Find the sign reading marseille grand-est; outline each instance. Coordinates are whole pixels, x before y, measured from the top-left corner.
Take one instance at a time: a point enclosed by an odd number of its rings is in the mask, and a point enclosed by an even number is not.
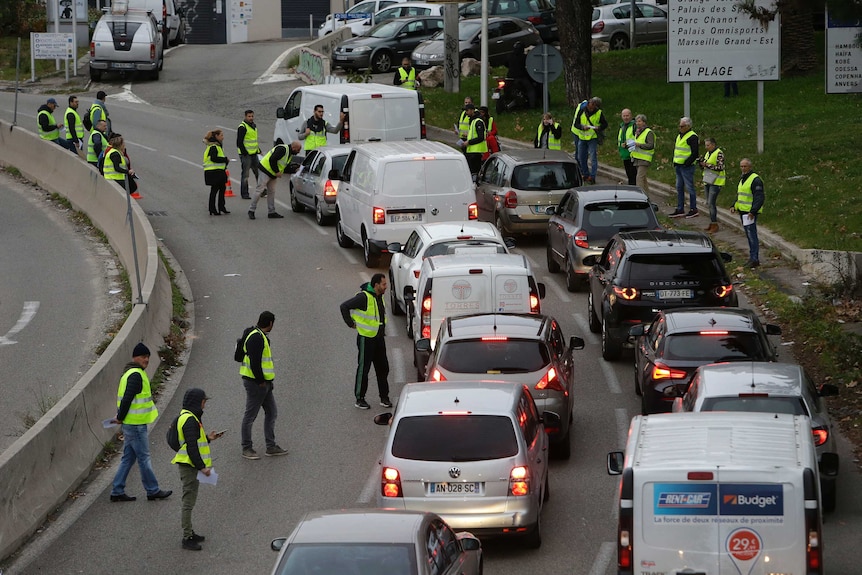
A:
[[[668,0],[668,82],[738,81],[757,80],[780,80],[779,15],[765,25],[739,8],[739,0]],[[774,10],[773,0],[756,0],[755,5],[765,10]]]

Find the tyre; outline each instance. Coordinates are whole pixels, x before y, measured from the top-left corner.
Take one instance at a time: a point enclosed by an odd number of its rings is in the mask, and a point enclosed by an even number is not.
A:
[[[601,326],[594,308],[592,292],[588,293],[588,311],[587,309],[589,329],[591,333],[601,333]]]
[[[372,73],[386,73],[390,71],[392,67],[392,54],[386,50],[379,50],[371,55],[370,66]]]
[[[363,232],[363,251],[364,261],[367,268],[375,268],[379,264],[380,254],[375,252],[370,241]]]
[[[502,235],[505,235],[506,232],[504,223],[503,222],[502,218],[498,213],[495,218],[495,225]]]
[[[550,498],[550,493],[549,480],[547,474],[546,476],[544,489],[543,502],[547,502]]]
[[[578,292],[582,285],[582,280],[575,273],[573,268],[568,259],[567,258],[565,271],[566,279],[566,287],[569,292]]]
[[[609,43],[609,50],[623,50],[629,48],[629,42],[628,38],[625,34],[621,33],[617,33],[612,36]]]
[[[294,188],[291,182],[289,190],[289,194],[291,210],[295,213],[300,213],[304,212],[304,206],[297,200]]]
[[[613,340],[609,333],[607,325],[608,323],[606,316],[601,323],[601,339],[602,355],[605,360],[610,361],[616,360],[620,357],[622,350],[622,344]]]
[[[151,72],[150,75],[150,79],[154,81],[158,81],[160,76],[160,72],[158,68],[157,69]]]
[[[553,254],[553,250],[549,244],[546,249],[546,253],[547,267],[548,271],[553,274],[557,273],[561,270],[559,263],[555,260]]]
[[[342,225],[339,217],[338,217],[336,225],[336,236],[338,245],[343,248],[351,248],[354,244],[353,240],[351,239],[344,233]]]
[[[330,217],[323,213],[323,207],[319,201],[315,200],[315,217],[316,223],[320,226],[324,226],[328,224]]]
[[[634,387],[636,396],[643,396],[643,391],[641,385],[640,386],[639,374],[637,366],[637,361],[634,364]]]
[[[836,506],[837,495],[836,478],[831,478],[821,480],[821,492],[823,511],[827,513],[830,513],[834,511]]]
[[[541,510],[536,522],[536,523],[530,531],[524,537],[523,542],[525,547],[529,549],[536,549],[540,548],[542,543],[541,530]]]
[[[407,310],[407,321],[406,332],[407,338],[413,340],[414,336],[413,322],[415,314],[415,307],[411,304],[406,304],[408,309]]]
[[[90,73],[90,77],[92,81],[100,81],[102,76],[102,72],[98,70],[92,70],[91,68]]]
[[[569,460],[571,456],[571,429],[567,429],[565,437],[560,441],[552,445],[552,454],[556,459],[565,460]]]
[[[398,303],[396,293],[396,287],[392,278],[393,278],[392,270],[390,268],[389,272],[390,286],[389,288],[390,292],[390,305],[393,316],[403,316],[406,315]]]

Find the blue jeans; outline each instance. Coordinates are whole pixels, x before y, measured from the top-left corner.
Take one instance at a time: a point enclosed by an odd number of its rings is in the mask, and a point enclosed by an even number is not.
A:
[[[123,424],[122,429],[124,440],[123,454],[120,465],[114,479],[111,495],[121,495],[125,493],[125,486],[127,478],[133,464],[137,460],[143,485],[148,495],[153,495],[159,492],[160,488],[152,467],[148,437],[148,428],[146,424],[136,425]]]
[[[717,198],[723,187],[712,184],[705,184],[705,188],[709,212],[710,222],[717,223]]]
[[[590,176],[594,181],[597,171],[597,157],[598,139],[594,138],[587,140],[579,140],[577,147],[577,160],[583,177]],[[591,165],[589,169],[587,168],[588,154]]]
[[[677,210],[684,211],[685,203],[685,188],[687,188],[689,193],[689,202],[691,211],[696,209],[696,192],[694,182],[695,165],[687,166],[680,164],[675,164],[677,200]]]
[[[757,232],[757,216],[755,213],[754,218],[754,223],[747,226],[743,226],[749,246],[750,253],[749,260],[753,262],[759,262],[759,242]]]

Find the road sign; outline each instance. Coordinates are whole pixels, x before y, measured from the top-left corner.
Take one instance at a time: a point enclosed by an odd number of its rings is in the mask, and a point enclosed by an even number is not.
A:
[[[31,33],[31,48],[34,59],[72,59],[74,56],[74,42],[72,33]]]
[[[335,13],[334,17],[339,20],[367,19],[372,17],[373,13]]]
[[[533,80],[542,83],[555,81],[560,75],[563,69],[563,60],[560,51],[552,45],[548,44],[540,44],[528,52],[525,63],[528,73]]]

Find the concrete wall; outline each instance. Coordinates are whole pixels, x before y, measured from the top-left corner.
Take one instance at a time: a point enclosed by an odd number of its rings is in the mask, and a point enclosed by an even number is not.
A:
[[[134,305],[133,311],[109,347],[91,368],[53,408],[0,456],[0,559],[7,557],[29,537],[90,471],[96,457],[117,430],[102,429],[101,421],[116,413],[116,392],[119,379],[136,343],[143,340],[154,350],[161,346],[163,335],[169,333],[172,310],[170,279],[158,256],[156,236],[143,210],[132,200],[132,213],[141,283],[140,297],[143,303]],[[127,272],[132,286],[133,302],[139,301],[135,278],[133,247],[127,222],[127,201],[125,192],[99,175],[95,169],[59,146],[41,141],[35,134],[0,120],[0,164],[17,168],[26,177],[48,191],[65,196],[76,209],[87,214],[95,226],[104,232]],[[158,360],[155,354],[149,366],[151,373],[158,367]]]
[[[247,37],[247,41],[253,41],[279,39],[282,37],[281,21],[281,2],[272,0],[255,0],[253,3],[253,15],[248,24]]]

